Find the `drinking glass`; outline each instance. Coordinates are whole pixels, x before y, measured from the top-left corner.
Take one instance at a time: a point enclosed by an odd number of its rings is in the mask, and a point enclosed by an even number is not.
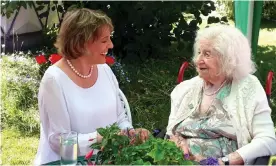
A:
[[[75,165],[77,164],[78,148],[78,141],[77,136],[78,136],[77,132],[71,131],[69,132],[65,132],[60,135],[60,151],[61,161],[60,159],[61,165]]]

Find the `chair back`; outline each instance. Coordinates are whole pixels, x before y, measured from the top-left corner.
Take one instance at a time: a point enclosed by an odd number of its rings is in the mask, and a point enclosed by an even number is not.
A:
[[[132,120],[130,108],[129,104],[123,92],[119,89],[119,93],[120,99],[122,103],[127,116],[128,116],[129,121],[132,125]]]
[[[269,104],[271,104],[270,99],[271,99],[272,89],[272,82],[274,74],[272,71],[269,71],[267,77],[266,83],[265,90]]]

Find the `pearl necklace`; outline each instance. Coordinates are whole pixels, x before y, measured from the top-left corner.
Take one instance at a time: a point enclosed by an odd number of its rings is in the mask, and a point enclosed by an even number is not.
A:
[[[83,75],[78,72],[74,67],[68,59],[67,62],[71,69],[80,77],[86,79],[90,77],[91,77],[91,76],[93,72],[93,66],[91,66],[91,69],[88,75]]]
[[[207,96],[213,96],[213,95],[218,93],[221,88],[223,87],[226,82],[226,79],[217,90],[210,94],[207,94],[205,91],[206,91],[205,87],[205,83],[203,89],[204,89],[204,94]]]

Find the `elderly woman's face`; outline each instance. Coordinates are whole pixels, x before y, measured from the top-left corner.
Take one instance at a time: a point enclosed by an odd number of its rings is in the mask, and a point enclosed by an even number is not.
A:
[[[200,77],[207,81],[216,79],[216,78],[220,72],[219,65],[219,61],[218,57],[215,52],[210,42],[206,40],[203,40],[199,42],[199,48],[197,57],[196,62],[196,66],[197,72],[198,72]]]

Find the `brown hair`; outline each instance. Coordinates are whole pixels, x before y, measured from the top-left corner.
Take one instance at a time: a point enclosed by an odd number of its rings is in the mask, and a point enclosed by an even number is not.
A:
[[[58,49],[58,53],[69,59],[75,59],[81,56],[85,51],[85,43],[90,40],[95,40],[99,36],[99,32],[102,27],[106,24],[113,32],[113,27],[111,19],[104,13],[100,11],[92,10],[83,8],[81,9],[77,9],[69,11],[65,14],[56,42],[54,45]]]

